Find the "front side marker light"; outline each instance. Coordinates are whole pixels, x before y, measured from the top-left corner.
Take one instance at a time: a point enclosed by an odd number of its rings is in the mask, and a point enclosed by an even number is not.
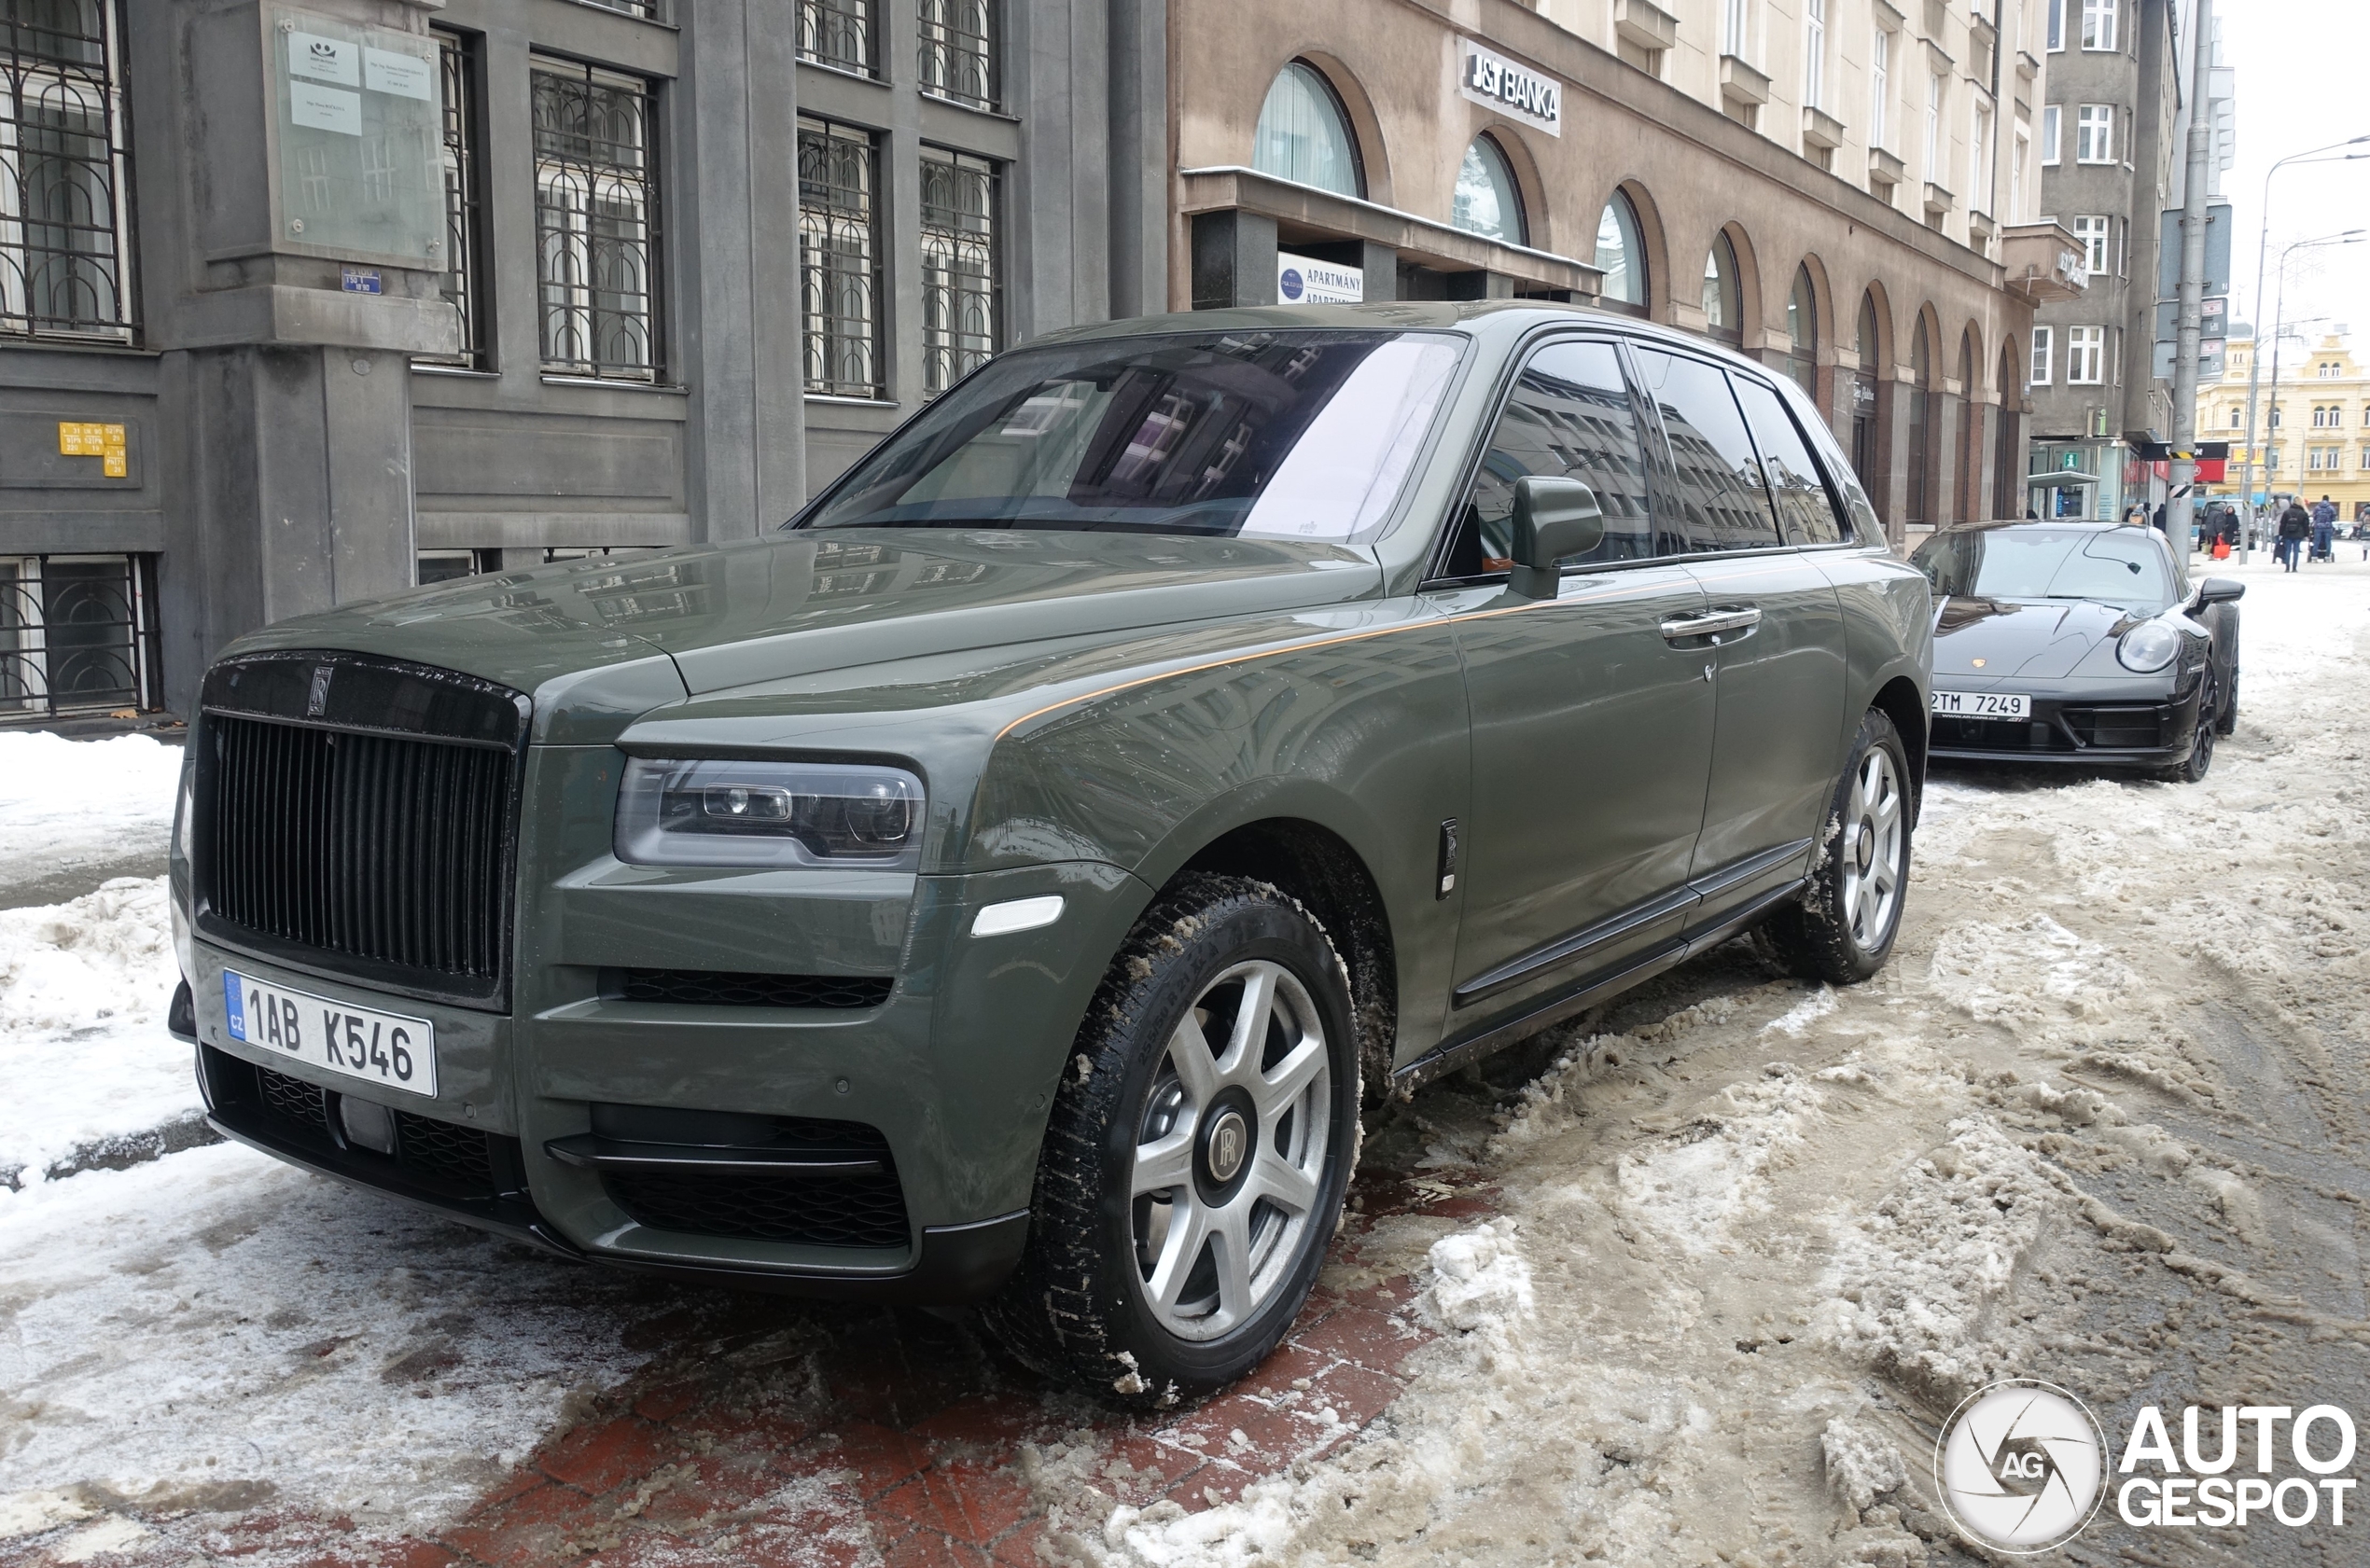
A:
[[[1054,923],[1063,912],[1066,900],[1060,895],[1041,895],[983,906],[976,913],[970,930],[974,937],[1006,935],[1040,928]]]

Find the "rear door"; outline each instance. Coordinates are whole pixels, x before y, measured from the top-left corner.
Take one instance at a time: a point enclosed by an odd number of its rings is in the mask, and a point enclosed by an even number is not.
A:
[[[1835,588],[1803,549],[1841,540],[1841,525],[1807,447],[1775,389],[1754,378],[1686,354],[1640,347],[1637,359],[1671,449],[1689,567],[1707,595],[1707,614],[1730,624],[1710,633],[1708,658],[1717,666],[1716,728],[1703,826],[1692,860],[1689,881],[1705,901],[1698,923],[1801,875],[1841,767],[1847,665],[1843,617]]]
[[[1639,421],[1620,347],[1609,339],[1558,339],[1531,350],[1495,428],[1443,561],[1438,591],[1453,603],[1471,710],[1472,785],[1459,849],[1462,914],[1449,1032],[1457,1034],[1516,1012],[1673,939],[1694,896],[1686,890],[1712,754],[1713,694],[1705,652],[1666,638],[1664,626],[1701,615],[1705,596],[1670,536],[1656,534],[1645,463],[1652,429]],[[1504,590],[1513,485],[1524,475],[1569,476],[1592,487],[1607,518],[1599,549],[1567,564],[1558,598],[1518,601]]]

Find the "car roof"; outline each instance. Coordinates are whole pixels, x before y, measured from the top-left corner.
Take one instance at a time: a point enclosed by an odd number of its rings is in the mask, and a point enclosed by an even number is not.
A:
[[[1332,329],[1449,331],[1479,340],[1516,340],[1541,326],[1562,325],[1607,330],[1712,356],[1767,376],[1775,375],[1766,367],[1709,340],[1634,316],[1590,306],[1526,298],[1470,301],[1400,301],[1359,304],[1236,307],[1135,317],[1050,331],[1015,347],[1212,331]]]
[[[2072,519],[2024,519],[1971,521],[1946,524],[1936,530],[1934,535],[1998,531],[2044,530],[2055,532],[2075,531],[2105,533],[2132,527],[2115,520]]]

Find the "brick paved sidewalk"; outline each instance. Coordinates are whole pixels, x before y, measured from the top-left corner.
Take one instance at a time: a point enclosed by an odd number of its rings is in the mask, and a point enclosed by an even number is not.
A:
[[[1166,1498],[1192,1511],[1236,1498],[1248,1485],[1351,1443],[1403,1390],[1407,1357],[1430,1337],[1410,1311],[1415,1284],[1402,1274],[1336,1294],[1320,1285],[1288,1340],[1250,1379],[1222,1395],[1170,1412],[1128,1417],[1035,1378],[992,1350],[968,1327],[916,1311],[826,1307],[728,1292],[686,1292],[676,1309],[635,1332],[669,1348],[432,1539],[391,1539],[359,1532],[352,1522],[259,1510],[230,1519],[147,1520],[160,1531],[115,1562],[188,1562],[194,1551],[217,1560],[397,1568],[557,1563],[704,1565],[1038,1565],[1051,1492],[1104,1506],[1076,1487],[1032,1489],[1030,1475],[1053,1470],[1119,1504],[1149,1506]],[[1458,1221],[1490,1212],[1489,1193],[1368,1168],[1361,1175],[1329,1279],[1364,1280],[1359,1250],[1378,1217],[1410,1214]],[[32,1568],[63,1541],[55,1534],[0,1547],[0,1568]]]

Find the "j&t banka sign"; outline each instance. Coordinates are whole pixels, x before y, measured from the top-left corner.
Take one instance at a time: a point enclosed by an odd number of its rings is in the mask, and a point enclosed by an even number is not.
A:
[[[1459,84],[1461,95],[1556,136],[1561,136],[1561,83],[1504,58],[1471,39],[1463,39]]]

